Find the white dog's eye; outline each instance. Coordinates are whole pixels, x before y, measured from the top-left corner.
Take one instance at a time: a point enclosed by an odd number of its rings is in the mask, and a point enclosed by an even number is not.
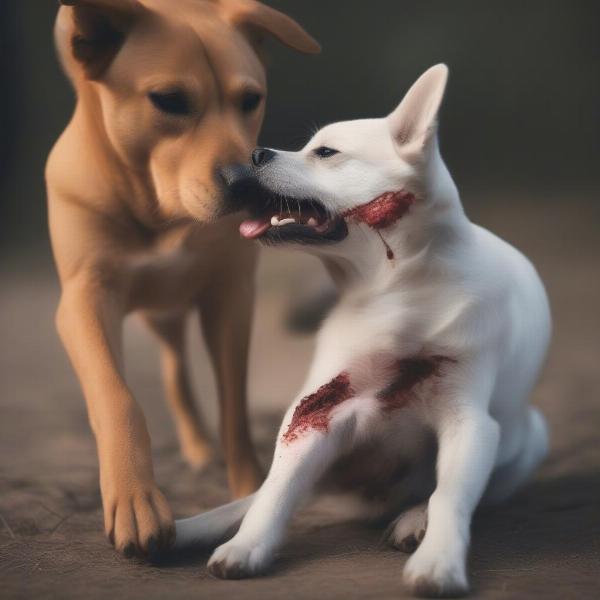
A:
[[[321,158],[327,158],[334,155],[339,153],[339,151],[325,146],[321,146],[313,150],[313,154]]]

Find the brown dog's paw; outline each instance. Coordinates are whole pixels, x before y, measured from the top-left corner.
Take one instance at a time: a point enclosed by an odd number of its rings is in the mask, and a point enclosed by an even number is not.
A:
[[[170,509],[162,493],[155,486],[153,489],[136,492],[122,496],[109,506],[105,514],[107,535],[110,541],[115,547],[117,551],[127,558],[136,556],[151,559],[157,558],[161,554],[167,551],[173,546],[175,539],[175,528]]]

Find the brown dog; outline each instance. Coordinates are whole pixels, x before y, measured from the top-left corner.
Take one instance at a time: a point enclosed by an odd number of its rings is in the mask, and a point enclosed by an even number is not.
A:
[[[123,379],[122,321],[130,311],[139,311],[161,344],[166,394],[173,412],[183,455],[192,466],[202,466],[212,455],[192,400],[184,352],[184,321],[188,309],[198,309],[216,374],[221,408],[221,435],[232,495],[242,496],[256,489],[261,477],[248,431],[245,400],[248,341],[253,301],[254,247],[238,239],[234,201],[227,194],[228,184],[235,180],[236,166],[247,161],[263,119],[266,82],[260,41],[269,34],[300,52],[317,53],[320,46],[291,18],[252,0],[65,0],[57,18],[56,35],[60,58],[77,91],[77,105],[71,121],[52,151],[46,169],[52,244],[63,290],[56,325],[82,385],[98,449],[106,532],[119,550],[130,556],[137,550],[150,553],[171,543],[174,529],[170,509],[154,481],[149,438],[143,414]]]

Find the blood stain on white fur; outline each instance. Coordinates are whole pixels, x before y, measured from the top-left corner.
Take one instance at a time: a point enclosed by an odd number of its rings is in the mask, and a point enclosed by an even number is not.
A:
[[[358,222],[363,222],[375,230],[383,229],[392,225],[406,214],[415,201],[415,196],[410,192],[403,190],[393,192],[386,192],[367,203],[343,212],[343,218],[350,218]]]
[[[343,212],[343,217],[352,219],[357,222],[361,222],[366,224],[377,232],[386,250],[386,255],[389,260],[393,260],[395,256],[391,248],[382,235],[380,230],[392,225],[406,214],[416,199],[413,193],[403,190],[395,192],[386,192],[367,203]]]
[[[391,382],[376,395],[386,410],[392,410],[400,408],[406,405],[412,397],[412,392],[421,384],[428,380],[442,376],[442,366],[447,363],[455,363],[457,360],[444,356],[437,355],[428,357],[414,357],[397,360],[393,367],[394,376]]]
[[[324,431],[328,430],[331,411],[339,404],[353,397],[355,393],[350,383],[350,378],[348,372],[342,372],[329,382],[320,387],[317,391],[303,398],[294,411],[291,422],[283,436],[283,441],[288,442],[296,440],[301,433],[309,429]]]

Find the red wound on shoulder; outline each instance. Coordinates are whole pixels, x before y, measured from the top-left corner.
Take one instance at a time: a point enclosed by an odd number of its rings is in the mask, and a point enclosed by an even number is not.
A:
[[[395,192],[387,192],[367,203],[344,212],[343,216],[366,224],[374,229],[382,229],[388,227],[403,217],[408,211],[415,201],[415,195],[409,192],[403,190]]]
[[[303,432],[309,429],[314,429],[327,432],[332,410],[341,403],[353,397],[355,393],[351,386],[348,372],[343,372],[336,377],[322,386],[315,392],[303,398],[294,411],[291,422],[283,436],[283,441],[288,442],[294,441]]]
[[[377,398],[384,403],[384,407],[388,410],[393,410],[402,407],[408,403],[412,398],[411,394],[417,386],[428,380],[442,376],[442,365],[445,363],[453,363],[457,361],[448,357],[439,356],[421,357],[415,357],[403,359],[396,361],[393,367],[394,377],[389,385],[377,394]]]

